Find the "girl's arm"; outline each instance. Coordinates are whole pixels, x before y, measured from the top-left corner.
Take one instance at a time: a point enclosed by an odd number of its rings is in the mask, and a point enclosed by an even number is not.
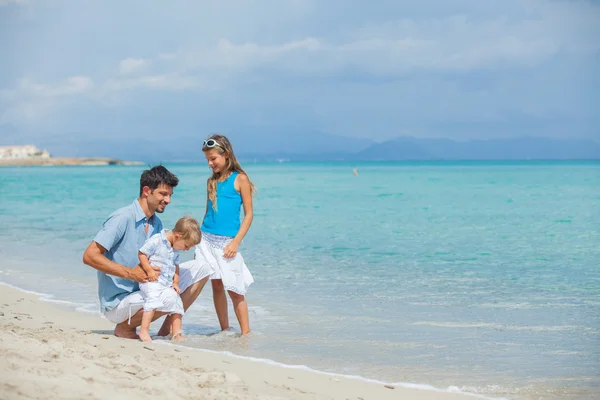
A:
[[[239,231],[232,241],[224,250],[224,256],[227,258],[235,257],[239,245],[251,226],[253,219],[252,192],[250,182],[248,178],[245,174],[239,174],[235,183],[239,185],[239,191],[242,198],[244,213],[244,217],[241,223]]]

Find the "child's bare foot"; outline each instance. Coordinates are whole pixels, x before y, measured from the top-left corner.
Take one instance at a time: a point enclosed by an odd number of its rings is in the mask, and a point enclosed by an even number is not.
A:
[[[139,337],[142,342],[152,342],[152,339],[148,332],[144,332],[140,331],[139,333]]]
[[[187,341],[187,337],[184,336],[182,331],[179,332],[173,335],[171,340],[175,342],[183,342]]]

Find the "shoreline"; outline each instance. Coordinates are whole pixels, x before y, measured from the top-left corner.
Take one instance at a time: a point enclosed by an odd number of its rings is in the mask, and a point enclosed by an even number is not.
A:
[[[91,157],[52,157],[48,158],[35,158],[13,159],[0,159],[0,167],[49,166],[101,166],[122,165],[126,166],[131,165],[144,165],[144,163],[139,161],[125,161],[111,158]]]
[[[128,399],[145,398],[148,394],[187,398],[194,396],[213,398],[267,399],[272,398],[299,399],[388,399],[407,398],[420,400],[486,398],[479,395],[406,383],[393,385],[361,377],[321,372],[302,366],[285,365],[269,360],[238,356],[230,353],[179,346],[160,340],[146,345],[136,340],[116,338],[112,333],[112,324],[93,313],[67,310],[59,306],[60,301],[41,299],[39,294],[17,288],[8,284],[2,284],[3,289],[0,295],[0,319],[2,326],[0,344],[4,355],[1,364],[0,397],[20,399],[34,398],[51,392],[58,397],[95,398],[109,398],[126,394]],[[145,378],[158,377],[149,385]]]

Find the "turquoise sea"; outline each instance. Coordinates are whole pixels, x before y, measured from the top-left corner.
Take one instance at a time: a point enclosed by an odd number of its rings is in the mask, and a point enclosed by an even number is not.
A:
[[[219,334],[209,284],[184,319],[184,328],[192,338],[186,345],[272,360],[285,364],[305,365],[318,370],[360,376],[392,383],[426,384],[443,389],[454,388],[491,397],[518,399],[600,399],[600,162],[414,162],[408,163],[311,163],[243,164],[257,188],[254,223],[241,249],[256,281],[248,293],[253,334],[244,341],[232,334]],[[108,214],[136,199],[142,166],[68,167],[0,168],[0,257],[0,281],[22,288],[46,294],[57,300],[70,302],[81,311],[97,311],[95,271],[81,263],[82,253]],[[170,205],[161,217],[167,227],[185,213],[201,219],[205,209],[207,166],[203,164],[169,164],[169,168],[181,178]],[[230,313],[232,325],[238,327],[234,316]]]

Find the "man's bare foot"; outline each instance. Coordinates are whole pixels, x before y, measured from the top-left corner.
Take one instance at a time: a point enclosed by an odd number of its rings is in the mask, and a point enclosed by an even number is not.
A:
[[[140,331],[139,336],[140,340],[143,342],[152,342],[152,339],[148,332],[144,332]]]
[[[249,334],[253,331],[249,330],[245,332],[243,332],[242,331],[241,336],[244,336]]]
[[[135,327],[131,328],[128,324],[124,323],[122,323],[115,326],[114,332],[115,336],[122,338],[137,339],[138,339],[138,335],[136,333]]]

